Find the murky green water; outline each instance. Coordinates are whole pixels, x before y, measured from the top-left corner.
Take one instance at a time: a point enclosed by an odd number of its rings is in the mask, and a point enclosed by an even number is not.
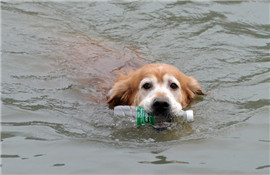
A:
[[[1,67],[2,73],[1,89],[2,97],[1,165],[3,174],[37,174],[41,173],[50,174],[89,174],[93,173],[124,174],[170,174],[251,173],[269,174],[269,111],[270,103],[269,99],[270,41],[269,2],[177,2],[173,1],[151,2],[96,2],[26,2],[1,2],[2,14],[2,63]],[[97,57],[87,55],[90,43],[94,41],[108,43],[117,52],[124,53],[132,58],[138,53],[149,62],[165,62],[176,66],[185,73],[199,80],[204,91],[212,91],[209,95],[196,99],[189,108],[194,110],[195,122],[184,126],[175,126],[170,130],[159,133],[148,127],[136,128],[129,122],[123,123],[117,118],[112,117],[111,112],[105,105],[94,101],[104,95],[97,91],[96,78],[101,75],[107,77],[106,71],[92,66],[92,61]],[[109,50],[104,57],[114,56]],[[117,65],[103,61],[99,64]]]

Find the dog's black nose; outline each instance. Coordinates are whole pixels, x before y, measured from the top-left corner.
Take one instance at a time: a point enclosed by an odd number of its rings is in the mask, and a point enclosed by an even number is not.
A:
[[[152,105],[153,111],[154,113],[159,114],[164,114],[168,113],[168,112],[170,108],[170,104],[168,99],[166,98],[157,98],[155,99],[154,100]]]

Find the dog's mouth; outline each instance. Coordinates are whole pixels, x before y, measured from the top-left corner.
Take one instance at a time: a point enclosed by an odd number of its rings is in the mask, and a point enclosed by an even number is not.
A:
[[[165,130],[169,127],[174,120],[174,117],[172,115],[168,114],[164,114],[158,113],[160,114],[154,114],[153,112],[153,116],[155,117],[155,125],[153,125],[153,129],[154,128],[160,131]]]
[[[156,114],[152,115],[155,117],[155,123],[160,124],[161,123],[168,122],[172,122],[174,117],[173,117],[170,115],[154,115]]]
[[[171,127],[172,123],[173,122],[163,122],[161,123],[157,123],[154,125],[152,125],[153,128],[158,131],[162,131],[166,130]]]

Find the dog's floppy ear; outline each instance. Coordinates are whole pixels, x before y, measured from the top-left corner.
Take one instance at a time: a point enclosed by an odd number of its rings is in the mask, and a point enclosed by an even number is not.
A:
[[[122,77],[118,79],[117,79],[115,84],[111,90],[110,90],[108,94],[108,98],[107,103],[109,104],[109,108],[113,109],[115,106],[120,105],[131,105],[132,97],[132,91],[133,91],[131,86],[130,79],[129,77]]]
[[[188,77],[186,86],[187,86],[186,92],[187,94],[187,99],[186,103],[189,104],[193,99],[195,95],[195,94],[200,95],[205,95],[202,91],[199,84],[197,80],[192,77]]]
[[[200,86],[198,82],[195,78],[191,77],[188,77],[188,81],[189,80],[187,84],[188,89],[194,93],[194,94],[201,95],[205,95],[202,91]],[[193,96],[192,97],[193,99]]]

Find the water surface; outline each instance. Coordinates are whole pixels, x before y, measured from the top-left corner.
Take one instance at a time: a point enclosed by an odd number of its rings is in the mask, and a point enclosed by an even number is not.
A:
[[[134,174],[143,173],[173,174],[248,173],[269,173],[269,79],[270,62],[269,49],[270,45],[269,2],[187,2],[183,1],[139,2],[2,2],[2,68],[2,125],[1,138],[2,150],[1,157],[3,174],[69,173],[73,174],[106,173],[130,173]],[[132,67],[138,61],[138,65],[147,62],[162,62],[174,65],[187,75],[197,78],[205,92],[210,91],[209,95],[196,98],[188,108],[194,110],[195,118],[194,123],[183,125],[176,124],[164,132],[157,132],[150,127],[135,127],[131,121],[112,117],[112,113],[104,103],[106,88],[110,83],[110,70],[119,67],[109,57],[122,59]],[[99,69],[103,63],[107,69]],[[98,91],[100,86],[105,91]],[[105,51],[101,56],[100,51]]]

